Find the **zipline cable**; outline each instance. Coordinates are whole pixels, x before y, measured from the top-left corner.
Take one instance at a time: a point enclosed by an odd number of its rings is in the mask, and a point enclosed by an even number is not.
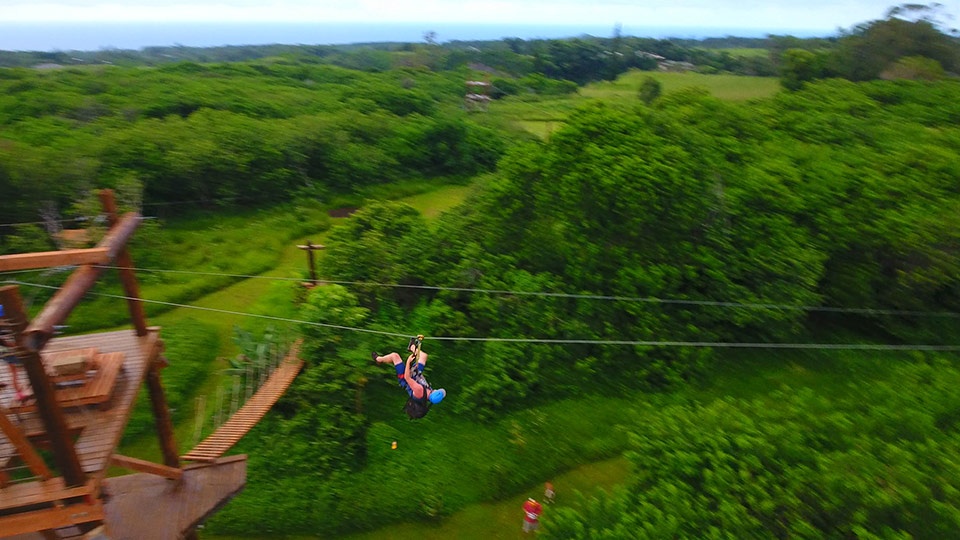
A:
[[[315,322],[297,320],[281,317],[226,310],[165,301],[147,299],[107,293],[88,292],[92,295],[110,298],[140,301],[148,303],[173,307],[205,311],[270,320],[289,323],[309,325],[334,329],[345,330],[384,335],[394,337],[407,337],[411,334],[396,333]],[[6,280],[2,283],[56,290],[60,290],[62,287],[50,285],[37,284],[15,280]]]
[[[24,225],[44,225],[50,223],[65,223],[77,221],[87,221],[91,219],[86,217],[80,217],[76,218],[68,218],[55,220],[45,221],[28,222],[10,223],[6,223],[0,224],[0,227],[14,227]]]
[[[919,311],[865,308],[853,308],[822,306],[790,305],[767,303],[742,303],[738,302],[657,298],[659,297],[633,297],[627,296],[508,290],[420,285],[411,285],[319,279],[320,282],[342,285],[416,289],[421,290],[462,292],[508,295],[581,299],[643,303],[668,304],[731,308],[778,310],[900,316],[960,318],[960,312]],[[244,279],[260,279],[301,282],[304,278],[286,278],[274,276],[251,275],[164,269],[94,265],[99,268],[148,272],[237,278]]]
[[[424,340],[475,342],[496,342],[565,345],[570,344],[634,346],[669,347],[768,349],[797,349],[899,351],[960,352],[960,345],[927,345],[863,344],[797,343],[775,343],[676,341],[634,340],[547,339],[533,338],[476,337],[456,336],[428,336]],[[113,294],[91,292],[93,295],[126,300],[137,300],[147,303],[240,316],[311,326],[405,338],[416,334],[383,331],[264,315],[163,301],[145,299]],[[59,290],[61,287],[37,284],[13,280],[7,280],[3,283]]]

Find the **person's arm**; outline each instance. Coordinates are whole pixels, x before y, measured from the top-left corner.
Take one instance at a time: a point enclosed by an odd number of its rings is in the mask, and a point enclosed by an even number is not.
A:
[[[409,386],[412,392],[413,397],[417,399],[422,399],[424,396],[424,387],[414,379],[411,374],[412,369],[410,368],[415,361],[414,355],[411,355],[405,365],[404,378],[406,382]]]

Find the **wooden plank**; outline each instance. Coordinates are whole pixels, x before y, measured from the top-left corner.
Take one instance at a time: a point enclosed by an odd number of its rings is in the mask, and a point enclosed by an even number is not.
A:
[[[183,469],[176,468],[118,454],[114,454],[111,458],[111,464],[136,471],[165,477],[174,480],[178,480],[182,477]]]
[[[79,504],[21,513],[0,517],[0,530],[6,536],[10,536],[79,525],[94,522],[102,522],[104,518],[103,504],[98,501],[93,504]]]
[[[0,406],[0,428],[17,451],[33,474],[42,478],[45,480],[51,478],[52,475],[42,458],[32,446],[23,432],[8,418],[6,408]]]
[[[110,261],[107,248],[102,247],[66,250],[17,254],[0,256],[0,272],[38,269],[62,266],[97,264],[105,264]]]
[[[92,482],[76,487],[66,487],[63,478],[57,477],[48,480],[14,484],[2,489],[0,500],[0,510],[7,510],[56,502],[90,495],[95,490]],[[0,526],[0,531],[4,530]]]

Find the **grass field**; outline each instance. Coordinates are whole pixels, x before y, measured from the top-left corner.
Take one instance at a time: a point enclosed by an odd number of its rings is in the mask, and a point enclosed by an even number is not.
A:
[[[735,57],[765,57],[770,54],[770,50],[759,48],[748,48],[744,47],[742,48],[730,48],[718,49],[722,52],[726,52]]]
[[[632,70],[614,81],[590,84],[580,91],[584,96],[590,98],[628,102],[638,102],[637,95],[641,82],[647,77],[651,77],[661,83],[664,95],[682,89],[696,87],[704,89],[712,95],[722,100],[743,101],[772,97],[780,88],[779,78],[730,75],[710,75],[691,72],[648,72]]]
[[[709,75],[690,72],[685,73],[632,70],[622,75],[617,80],[592,83],[580,89],[579,93],[568,96],[539,98],[521,97],[511,97],[491,103],[489,114],[497,120],[520,130],[524,130],[542,139],[548,138],[578,106],[592,100],[600,100],[610,103],[630,105],[639,104],[638,91],[643,80],[649,76],[660,82],[664,95],[688,88],[702,88],[719,99],[740,102],[771,97],[780,90],[779,79],[770,77],[756,77],[732,75]]]

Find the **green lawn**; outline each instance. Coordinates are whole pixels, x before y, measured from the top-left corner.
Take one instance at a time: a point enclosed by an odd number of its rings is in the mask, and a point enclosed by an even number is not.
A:
[[[614,81],[589,84],[580,91],[585,97],[625,102],[638,101],[637,95],[641,82],[647,77],[652,77],[661,83],[664,95],[682,89],[696,87],[702,88],[719,99],[733,101],[745,101],[771,97],[780,90],[779,78],[730,75],[724,74],[710,75],[691,72],[651,72],[631,70]]]
[[[726,52],[735,57],[767,57],[770,53],[769,49],[757,48],[751,48],[743,47],[741,48],[730,48],[718,49],[722,52]]]
[[[730,75],[709,75],[690,72],[668,72],[631,70],[615,80],[592,83],[581,88],[578,93],[571,96],[545,97],[514,96],[493,102],[488,113],[493,120],[518,130],[523,130],[543,139],[548,138],[577,107],[591,100],[602,100],[606,102],[624,104],[639,104],[638,91],[643,80],[647,77],[652,77],[661,83],[664,94],[695,87],[703,88],[716,98],[732,101],[746,101],[771,97],[780,90],[779,78]]]

